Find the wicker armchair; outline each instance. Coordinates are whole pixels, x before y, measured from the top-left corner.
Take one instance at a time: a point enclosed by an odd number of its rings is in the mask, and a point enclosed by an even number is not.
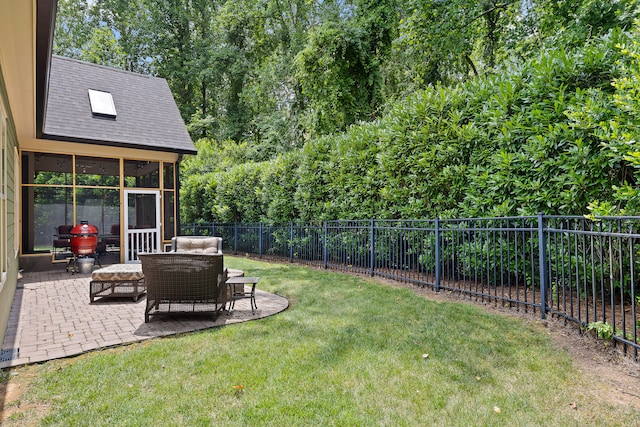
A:
[[[149,322],[149,315],[164,312],[187,312],[212,313],[215,319],[220,311],[224,309],[227,299],[227,291],[226,287],[227,273],[223,268],[223,256],[216,254],[202,254],[166,252],[164,253],[141,253],[137,255],[141,261],[147,292],[145,315],[145,322]]]

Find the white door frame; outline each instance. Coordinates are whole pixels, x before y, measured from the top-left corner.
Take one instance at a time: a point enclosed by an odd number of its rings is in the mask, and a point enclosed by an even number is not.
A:
[[[160,190],[124,190],[125,205],[124,220],[124,259],[125,263],[140,263],[137,254],[143,252],[160,252],[161,217],[160,206]],[[135,208],[135,206],[129,206],[129,194],[140,195],[155,195],[155,227],[147,228],[130,228],[129,223],[129,212],[131,208]]]

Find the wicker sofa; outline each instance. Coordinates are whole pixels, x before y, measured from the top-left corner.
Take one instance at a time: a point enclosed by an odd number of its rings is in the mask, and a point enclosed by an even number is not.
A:
[[[142,253],[137,255],[141,261],[147,292],[145,315],[145,322],[149,321],[150,315],[172,312],[211,313],[215,319],[224,308],[227,301],[227,291],[226,287],[227,273],[223,266],[223,256],[218,254],[167,252],[163,253]]]

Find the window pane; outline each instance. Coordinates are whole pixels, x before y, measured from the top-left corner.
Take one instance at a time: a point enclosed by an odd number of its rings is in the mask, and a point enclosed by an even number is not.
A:
[[[151,188],[159,188],[159,162],[143,161],[129,160],[125,160],[124,164],[125,184],[126,187]]]
[[[127,203],[128,227],[131,229],[142,229],[155,228],[157,227],[156,220],[157,205],[156,204],[156,194],[129,194]]]
[[[98,229],[98,233],[102,235],[111,234],[111,229],[113,224],[118,224],[120,220],[119,197],[119,191],[114,189],[77,189],[76,198],[76,217],[78,223],[85,220]]]
[[[174,213],[174,204],[175,204],[173,191],[165,191],[163,200],[164,208],[164,240],[170,240],[174,235],[175,218]]]
[[[174,189],[174,164],[170,163],[163,163],[163,172],[164,188],[167,189]]]
[[[119,159],[110,159],[90,157],[84,157],[76,156],[76,185],[101,186],[119,187]]]
[[[23,152],[22,159],[22,167],[23,183],[30,184],[61,185],[72,185],[72,156],[68,155],[51,154],[27,152]]]
[[[51,250],[58,226],[63,225],[73,225],[73,206],[72,189],[65,187],[23,187],[22,208],[23,214],[23,253],[31,253]]]

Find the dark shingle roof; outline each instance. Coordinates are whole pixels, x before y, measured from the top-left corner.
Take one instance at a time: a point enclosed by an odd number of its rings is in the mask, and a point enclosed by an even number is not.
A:
[[[166,81],[162,79],[124,71],[71,59],[52,56],[47,105],[44,129],[44,138],[58,140],[190,154],[196,152]],[[92,114],[88,93],[88,88],[111,93],[117,113],[116,119],[96,116]]]

